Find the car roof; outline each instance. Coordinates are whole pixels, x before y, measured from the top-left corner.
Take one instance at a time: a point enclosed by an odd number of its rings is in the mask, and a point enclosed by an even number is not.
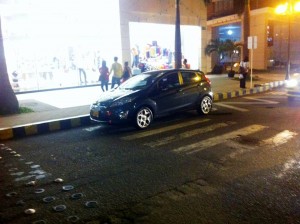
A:
[[[190,69],[180,68],[178,69],[165,69],[155,70],[143,72],[146,74],[154,74],[167,73],[177,71],[177,72],[180,71],[188,71],[197,72],[204,73],[198,69]]]

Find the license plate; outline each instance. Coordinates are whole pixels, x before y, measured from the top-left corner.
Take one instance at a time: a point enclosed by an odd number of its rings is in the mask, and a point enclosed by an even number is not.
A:
[[[99,117],[99,111],[92,111],[92,116],[97,117]]]

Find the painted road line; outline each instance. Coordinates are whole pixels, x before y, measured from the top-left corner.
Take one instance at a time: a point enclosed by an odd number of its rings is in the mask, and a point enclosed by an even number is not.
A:
[[[226,142],[226,146],[230,148],[235,151],[232,152],[228,155],[223,158],[223,161],[227,160],[228,158],[233,159],[247,152],[256,148],[256,147],[257,146],[249,145],[242,144],[233,140],[229,140],[227,141]]]
[[[285,130],[268,139],[262,141],[261,145],[272,145],[272,147],[280,146],[281,145],[286,143],[295,136],[297,135],[297,133],[289,131],[290,130]]]
[[[287,161],[283,166],[282,170],[280,171],[278,175],[275,176],[278,178],[282,178],[286,176],[290,171],[291,173],[291,170],[297,170],[297,174],[298,173],[300,161],[299,161],[295,159],[291,159]]]
[[[231,105],[261,105],[272,104],[276,104],[280,103],[278,102],[273,101],[273,103],[259,102],[229,102],[225,104],[228,105],[230,104]]]
[[[219,144],[224,144],[224,142],[230,139],[234,138],[238,136],[248,135],[253,133],[258,132],[268,127],[260,125],[259,125],[251,125],[241,129],[221,135],[217,136],[207,139],[203,140],[203,141],[192,144],[174,149],[173,151],[177,153],[184,153],[191,154]]]
[[[230,158],[232,159],[247,152],[261,148],[264,146],[264,148],[269,148],[271,149],[277,146],[279,146],[286,143],[295,136],[297,135],[297,133],[289,131],[290,130],[285,130],[281,132],[272,137],[265,140],[261,140],[258,144],[259,145],[247,145],[239,143],[235,141],[227,141],[226,144],[229,147],[236,150],[228,155],[226,158]]]
[[[210,121],[210,119],[204,119],[202,120],[194,120],[187,122],[174,125],[172,125],[157,129],[145,131],[146,132],[137,133],[127,136],[120,138],[123,140],[132,140],[146,137],[159,134],[165,132],[174,130],[192,125],[198,124]]]
[[[238,107],[233,106],[223,103],[214,103],[214,104],[219,106],[224,107],[235,110],[237,110],[242,112],[246,112],[250,110]]]
[[[259,98],[249,97],[244,97],[244,99],[249,99],[250,100],[263,102],[269,104],[277,104],[280,102],[268,100]],[[257,103],[256,101],[255,104]]]
[[[237,123],[235,122],[230,122],[226,123],[219,123],[210,125],[206,127],[199,128],[189,131],[187,131],[175,136],[173,135],[159,140],[146,143],[144,145],[148,146],[152,148],[153,148],[168,144],[174,141],[176,141],[192,137],[196,135],[197,135],[213,131],[219,128],[228,127],[226,126],[232,125]]]

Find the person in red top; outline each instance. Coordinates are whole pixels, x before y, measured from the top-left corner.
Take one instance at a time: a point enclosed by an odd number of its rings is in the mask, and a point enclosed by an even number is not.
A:
[[[101,88],[103,92],[108,91],[109,75],[109,70],[107,66],[106,65],[106,61],[103,60],[102,62],[102,66],[99,69],[100,74],[99,79],[99,80],[101,83]],[[104,88],[105,86],[105,90]]]
[[[124,68],[122,78],[122,82],[124,82],[132,76],[132,72],[130,67],[129,66],[128,62],[126,61],[124,64]]]
[[[183,62],[182,68],[189,69],[190,69],[190,64],[187,63],[187,59],[184,59]]]

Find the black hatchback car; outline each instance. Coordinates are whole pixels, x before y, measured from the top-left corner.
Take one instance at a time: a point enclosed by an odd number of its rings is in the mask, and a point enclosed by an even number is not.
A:
[[[98,100],[90,106],[90,118],[95,121],[106,122],[110,124],[128,122],[140,129],[144,129],[148,127],[155,118],[182,110],[187,110],[196,109],[199,114],[207,114],[212,110],[213,96],[210,80],[200,70],[176,69],[169,70],[159,70],[142,73],[129,79],[116,88],[102,94]]]

